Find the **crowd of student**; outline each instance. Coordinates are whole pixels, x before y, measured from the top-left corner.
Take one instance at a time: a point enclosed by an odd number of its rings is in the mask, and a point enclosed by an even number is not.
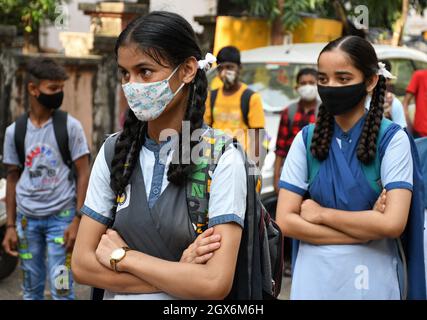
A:
[[[187,122],[191,135],[200,132],[199,141],[226,133],[236,138],[248,154],[260,155],[265,121],[261,96],[240,81],[241,63],[239,50],[231,46],[221,49],[216,58],[218,75],[224,85],[209,91],[206,73],[215,59],[211,54],[203,57],[191,26],[180,15],[158,11],[133,20],[118,37],[115,50],[123,91],[129,106],[122,130],[105,140],[90,170],[88,146],[80,121],[60,110],[64,95],[65,70],[51,59],[36,59],[27,66],[30,111],[6,129],[3,163],[7,166],[7,230],[3,243],[6,252],[19,257],[23,273],[23,299],[43,299],[47,276],[53,299],[74,299],[73,281],[103,289],[102,299],[222,299],[228,296],[233,284],[247,209],[247,177],[244,155],[235,144],[225,145],[215,166],[204,179],[209,198],[193,199],[196,204],[208,207],[207,220],[195,222],[191,219],[186,181],[193,178],[197,165],[182,160],[196,149],[196,140],[183,149],[182,127]],[[305,68],[298,71],[295,87],[300,99],[285,108],[281,115],[275,151],[274,186],[278,196],[276,219],[285,239],[292,239],[292,282],[291,299],[426,299],[424,256],[424,198],[420,159],[412,137],[427,137],[427,70],[415,71],[402,104],[393,94],[391,64],[387,61],[379,61],[371,44],[362,38],[348,35],[330,42],[319,55],[317,69]],[[414,121],[409,118],[408,106],[414,97],[416,106]],[[167,140],[162,140],[162,132],[173,129],[176,134]]]

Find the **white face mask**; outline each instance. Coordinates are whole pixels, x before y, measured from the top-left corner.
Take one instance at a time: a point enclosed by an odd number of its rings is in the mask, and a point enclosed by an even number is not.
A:
[[[130,82],[123,85],[122,86],[125,96],[131,109],[139,121],[150,121],[159,117],[168,105],[183,87],[186,83],[182,83],[175,93],[172,90],[170,86],[169,81],[178,69],[178,65],[169,77],[164,80],[155,82],[148,83]]]
[[[308,85],[304,85],[298,88],[297,91],[301,97],[302,100],[308,101],[312,101],[316,99],[318,95],[317,85],[313,85],[307,84]]]
[[[225,82],[229,85],[235,84],[234,83],[236,79],[237,75],[236,71],[232,70],[224,70],[221,75],[224,82]]]

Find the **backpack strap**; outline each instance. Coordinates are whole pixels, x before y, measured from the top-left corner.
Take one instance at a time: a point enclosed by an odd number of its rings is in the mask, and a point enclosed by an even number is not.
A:
[[[22,170],[25,166],[25,139],[27,128],[28,117],[28,113],[24,113],[24,114],[18,117],[15,122],[15,127],[14,138],[16,151],[19,159],[20,164],[22,168]]]
[[[59,148],[60,153],[65,164],[71,169],[73,164],[69,147],[69,139],[67,127],[67,123],[68,115],[66,112],[59,110],[55,110],[52,115],[52,119],[55,137]]]
[[[218,163],[219,159],[232,141],[230,137],[226,136],[222,131],[216,130],[209,128],[207,133],[202,138],[201,143],[203,144],[201,149],[203,153],[191,175],[187,180],[186,187],[187,206],[191,221],[197,234],[199,234],[206,230],[208,226],[208,208],[210,192],[210,187],[213,173]]]
[[[294,103],[290,104],[287,110],[288,110],[288,128],[289,132],[292,132],[292,128],[294,120],[294,118],[298,108],[298,103]]]
[[[250,100],[252,96],[255,92],[252,90],[248,88],[246,88],[243,92],[241,98],[241,110],[243,118],[243,120],[247,127],[249,128],[249,120],[248,118],[250,106]]]
[[[218,94],[218,89],[216,89],[211,91],[210,100],[210,105],[211,117],[211,121],[209,125],[212,126],[214,121],[214,112],[213,114],[215,102]]]
[[[309,185],[312,183],[318,172],[320,167],[320,161],[312,155],[310,148],[315,127],[315,124],[309,124],[308,126],[303,129],[303,136],[305,135],[306,152],[308,171],[308,177]]]
[[[115,149],[115,145],[119,136],[119,133],[115,133],[106,138],[106,139],[104,143],[104,157],[110,172],[112,171],[112,162],[114,155]]]
[[[362,164],[362,169],[371,187],[377,192],[381,192],[382,187],[379,183],[380,179],[380,169],[382,157],[382,153],[380,148],[381,142],[392,122],[390,120],[383,118],[380,127],[380,129],[377,140],[377,148],[375,160],[370,163],[371,164],[365,165]],[[308,176],[309,184],[311,184],[316,176],[319,170],[320,165],[320,161],[313,157],[310,150],[312,138],[314,132],[315,124],[311,124],[306,127],[306,132],[303,131],[303,134],[306,134],[305,140],[306,142],[306,148],[308,171]]]
[[[373,190],[379,193],[381,192],[383,187],[381,183],[381,165],[382,155],[380,149],[381,142],[385,134],[392,123],[389,119],[383,118],[381,122],[379,133],[377,139],[375,159],[367,165],[362,164],[362,169],[364,174]]]

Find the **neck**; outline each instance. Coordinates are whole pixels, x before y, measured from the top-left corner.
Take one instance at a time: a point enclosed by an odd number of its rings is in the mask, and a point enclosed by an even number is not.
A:
[[[54,111],[47,108],[46,108],[40,104],[37,100],[33,99],[31,102],[30,106],[29,117],[32,122],[35,126],[40,127],[49,120],[53,112]]]
[[[233,85],[232,86],[225,88],[227,87],[223,86],[223,93],[226,95],[231,95],[238,91],[241,87],[241,83],[242,82],[238,81]]]
[[[361,103],[353,109],[350,111],[346,113],[341,115],[335,116],[335,120],[341,129],[345,132],[349,131],[365,113],[365,99],[363,99]]]
[[[177,132],[181,132],[182,126],[182,122],[184,118],[187,106],[188,96],[188,92],[187,92],[184,99],[175,105],[168,106],[164,112],[162,113],[160,117],[152,121],[148,122],[148,136],[157,143],[160,143],[160,136],[163,130],[173,130]]]
[[[317,100],[315,99],[311,101],[307,101],[302,99],[300,99],[300,104],[303,108],[305,112],[307,112],[315,108],[317,104]]]

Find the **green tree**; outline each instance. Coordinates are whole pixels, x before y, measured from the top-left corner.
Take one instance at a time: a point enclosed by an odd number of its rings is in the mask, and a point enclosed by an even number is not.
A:
[[[301,13],[313,14],[321,17],[338,19],[342,21],[344,25],[344,31],[348,34],[356,31],[348,17],[354,15],[354,9],[361,4],[366,5],[369,10],[369,23],[371,27],[381,27],[394,31],[401,37],[406,16],[410,8],[420,12],[427,7],[427,0],[322,0],[231,0],[232,2],[237,3],[247,8],[245,13],[252,16],[268,18],[273,24],[273,32],[283,30],[292,31],[303,22]]]
[[[8,24],[17,26],[19,34],[24,36],[24,51],[39,51],[39,31],[40,27],[43,22],[55,22],[59,15],[58,10],[58,6],[65,4],[68,0],[0,0],[0,24]]]

